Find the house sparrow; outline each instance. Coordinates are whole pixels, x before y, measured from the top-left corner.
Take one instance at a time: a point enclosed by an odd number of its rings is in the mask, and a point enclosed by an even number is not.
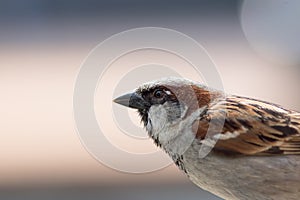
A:
[[[193,182],[200,187],[225,199],[281,199],[298,200],[300,196],[300,112],[289,110],[277,105],[263,101],[244,97],[226,94],[189,80],[178,78],[167,78],[142,85],[133,92],[116,98],[114,102],[137,110],[148,133],[155,143],[171,156],[174,162],[189,178]]]

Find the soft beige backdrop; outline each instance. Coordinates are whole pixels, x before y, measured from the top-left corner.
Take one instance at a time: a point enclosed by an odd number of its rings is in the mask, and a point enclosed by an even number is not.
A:
[[[141,198],[147,197],[152,200],[153,195],[165,195],[166,199],[180,199],[194,195],[195,199],[204,194],[201,190],[192,185],[186,177],[173,165],[157,172],[138,175],[120,173],[105,166],[96,160],[85,150],[77,134],[73,118],[72,102],[74,85],[81,64],[91,50],[99,43],[113,34],[133,28],[147,26],[156,26],[174,29],[190,36],[203,45],[217,66],[227,92],[261,99],[280,104],[286,107],[300,111],[300,96],[299,92],[300,78],[300,70],[299,65],[290,66],[259,55],[249,44],[245,37],[240,24],[236,2],[232,1],[225,4],[221,1],[203,1],[196,6],[190,4],[186,7],[177,5],[170,10],[171,3],[162,7],[154,5],[145,12],[136,8],[137,13],[132,12],[132,6],[116,5],[94,9],[94,14],[89,17],[73,14],[71,9],[64,16],[64,9],[59,15],[53,14],[52,18],[40,11],[41,18],[37,13],[23,20],[22,13],[8,22],[2,16],[0,20],[1,29],[0,36],[0,180],[0,199],[6,191],[9,195],[28,189],[34,194],[38,193],[40,188],[46,188],[46,192],[41,195],[43,199],[65,187],[75,187],[74,191],[79,191],[75,196],[81,192],[78,188],[82,187],[93,188],[85,192],[84,199],[93,191],[100,192],[95,195],[96,199],[103,198],[105,193],[110,197],[116,197],[116,187],[118,192],[123,191],[121,199],[130,199],[130,195],[140,192]],[[150,141],[145,141],[141,144],[131,143],[119,136],[115,137],[115,133],[111,133],[111,139],[116,139],[119,145],[132,151],[159,151]],[[112,117],[111,113],[97,113],[98,118],[101,115]],[[129,114],[130,119],[137,119],[133,112]],[[48,192],[48,188],[59,188],[53,192]],[[67,194],[73,195],[73,190],[65,190]],[[22,191],[18,199],[23,199]],[[59,199],[65,199],[65,195],[61,195]],[[133,63],[138,60],[131,58]],[[140,83],[146,78],[141,77]],[[130,65],[130,59],[125,63]],[[116,130],[111,126],[109,130]],[[37,6],[33,10],[41,8]],[[15,14],[20,13],[16,9]],[[120,9],[114,10],[115,6]],[[146,144],[144,149],[142,144]]]

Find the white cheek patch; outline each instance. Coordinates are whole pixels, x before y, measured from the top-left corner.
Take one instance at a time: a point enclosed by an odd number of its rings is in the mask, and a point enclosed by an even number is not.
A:
[[[205,107],[202,107],[197,110],[184,119],[182,119],[176,124],[169,127],[167,133],[169,136],[168,140],[166,143],[165,147],[169,153],[173,154],[182,155],[191,145],[195,138],[195,135],[193,131],[192,132],[192,127],[193,123],[197,120],[199,120],[199,117],[203,111],[204,111]]]
[[[161,104],[151,106],[148,113],[148,123],[146,129],[147,127],[148,132],[150,132],[157,138],[159,138],[160,142],[163,143],[168,141],[174,137],[174,127],[171,131],[171,126],[178,124],[182,121],[182,117],[186,114],[187,110],[187,106],[182,106],[179,108],[182,116],[177,119],[174,119],[170,120],[170,112],[169,108],[170,106],[167,102],[162,105],[159,105]],[[173,114],[172,111],[171,114]]]
[[[151,120],[151,130],[152,134],[156,135],[163,130],[166,124],[167,120],[167,113],[163,106],[164,105],[154,105],[149,109],[148,116],[149,120]]]
[[[188,147],[190,147],[191,143],[194,141],[195,135],[192,131],[192,125],[195,120],[199,119],[200,114],[202,113],[205,108],[201,108],[196,111],[186,118],[184,119],[180,118],[174,123],[173,121],[169,122],[166,107],[164,107],[168,105],[155,105],[151,107],[149,111],[148,116],[151,122],[151,126],[152,130],[151,132],[155,138],[157,138],[167,152],[171,154],[181,154],[185,152]],[[187,111],[183,110],[183,114]]]

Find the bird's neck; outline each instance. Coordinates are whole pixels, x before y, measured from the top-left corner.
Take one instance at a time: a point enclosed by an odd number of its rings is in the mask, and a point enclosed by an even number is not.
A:
[[[150,108],[149,113],[149,122],[147,128],[148,132],[150,136],[158,146],[164,149],[173,159],[179,157],[190,147],[194,140],[196,136],[193,131],[192,126],[196,120],[198,120],[201,113],[205,112],[207,107],[205,106],[194,111],[187,116],[185,115],[188,109],[187,107],[184,107],[181,118],[176,121],[169,122],[166,118],[167,118],[167,113],[163,111],[160,106]],[[160,111],[158,115],[158,110]]]

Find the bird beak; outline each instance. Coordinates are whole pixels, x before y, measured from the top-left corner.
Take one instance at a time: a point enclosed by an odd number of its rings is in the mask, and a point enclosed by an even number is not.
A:
[[[144,109],[148,107],[149,105],[140,95],[135,92],[131,93],[129,93],[116,98],[116,99],[113,100],[115,103],[128,107],[136,109]]]

